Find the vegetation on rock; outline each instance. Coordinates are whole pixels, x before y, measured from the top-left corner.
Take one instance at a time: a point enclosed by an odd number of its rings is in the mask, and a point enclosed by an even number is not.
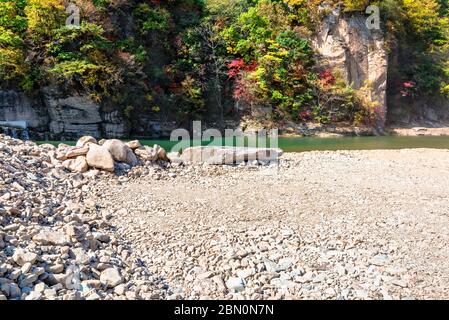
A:
[[[57,86],[62,92],[90,94],[97,102],[115,106],[126,118],[133,119],[144,114],[176,112],[180,122],[187,122],[205,115],[207,105],[213,104],[222,125],[230,110],[224,106],[229,99],[252,117],[274,122],[295,121],[342,122],[372,124],[377,108],[364,99],[364,89],[356,90],[342,80],[337,71],[320,69],[310,43],[317,24],[333,7],[342,6],[344,12],[365,11],[366,5],[380,5],[390,50],[398,57],[390,66],[390,89],[405,97],[449,95],[449,21],[447,0],[324,1],[288,0],[150,0],[77,0],[72,2],[80,8],[82,24],[78,27],[65,25],[67,2],[62,0],[0,0],[0,87],[5,88],[19,88],[33,93],[48,85]]]

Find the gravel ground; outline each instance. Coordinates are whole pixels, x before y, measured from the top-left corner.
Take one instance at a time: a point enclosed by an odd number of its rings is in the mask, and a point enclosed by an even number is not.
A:
[[[132,247],[132,254],[151,274],[151,285],[160,289],[144,294],[144,298],[192,299],[207,298],[244,299],[426,299],[449,298],[449,251],[447,245],[449,238],[449,150],[418,149],[420,150],[320,152],[284,155],[279,166],[251,167],[208,166],[174,167],[167,170],[147,169],[137,170],[129,177],[100,181],[93,192],[93,198],[103,210],[111,212],[116,235]]]

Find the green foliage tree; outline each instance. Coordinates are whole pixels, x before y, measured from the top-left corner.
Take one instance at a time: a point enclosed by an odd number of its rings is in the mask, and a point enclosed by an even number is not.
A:
[[[398,56],[399,65],[391,64],[390,78],[413,87],[413,95],[432,96],[441,93],[449,95],[449,33],[448,0],[355,0],[172,0],[126,1],[104,0],[73,0],[81,9],[82,25],[78,28],[65,27],[65,0],[0,0],[0,87],[19,87],[32,91],[50,84],[59,85],[62,90],[74,90],[89,94],[99,101],[110,100],[124,109],[131,119],[134,114],[164,112],[174,105],[184,122],[205,114],[207,102],[215,104],[223,123],[225,101],[232,86],[234,99],[255,109],[270,109],[269,118],[278,121],[361,121],[372,116],[371,108],[361,108],[363,102],[359,94],[344,84],[332,70],[323,70],[315,63],[310,41],[317,24],[333,8],[339,6],[348,14],[360,14],[369,4],[380,5],[391,53]],[[392,88],[400,94],[402,88]]]
[[[27,72],[27,66],[25,62],[24,41],[24,33],[27,27],[27,21],[24,15],[25,1],[11,1],[1,0],[0,3],[0,79],[4,79],[5,83],[24,77]]]

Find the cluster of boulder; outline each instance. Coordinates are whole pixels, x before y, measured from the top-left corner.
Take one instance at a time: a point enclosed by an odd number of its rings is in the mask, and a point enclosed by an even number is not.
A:
[[[64,167],[72,172],[85,173],[91,168],[99,169],[104,171],[113,172],[117,169],[125,170],[147,162],[159,162],[157,161],[170,162],[176,164],[198,164],[205,163],[215,165],[229,165],[246,163],[260,165],[276,162],[283,153],[282,149],[272,148],[256,148],[240,147],[208,146],[190,147],[185,149],[182,154],[175,152],[167,153],[166,150],[158,145],[152,147],[146,146],[142,146],[138,140],[127,142],[115,139],[97,141],[96,139],[90,136],[84,136],[79,139],[75,146],[71,146],[64,144],[60,144],[57,148],[49,144],[45,144],[40,147],[50,149],[50,155],[55,162],[61,162]]]
[[[77,141],[76,146],[71,146],[64,144],[60,144],[57,148],[50,144],[43,144],[41,147],[49,150],[49,154],[54,162],[61,162],[64,167],[72,172],[85,173],[91,168],[112,172],[116,169],[127,169],[148,161],[154,162],[159,161],[170,161],[165,150],[156,144],[154,147],[142,146],[139,141],[135,140],[126,143],[120,140],[114,139],[97,141],[96,139],[90,136],[84,136]]]

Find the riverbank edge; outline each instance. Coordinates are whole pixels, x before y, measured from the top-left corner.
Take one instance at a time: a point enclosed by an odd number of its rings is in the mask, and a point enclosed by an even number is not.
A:
[[[343,126],[314,126],[310,127],[301,127],[294,131],[290,129],[286,130],[280,130],[280,134],[279,137],[289,137],[287,138],[304,137],[331,138],[341,137],[370,136],[409,136],[413,137],[420,136],[449,136],[449,126],[433,127],[410,127],[388,126],[385,129],[381,130],[371,127]]]

